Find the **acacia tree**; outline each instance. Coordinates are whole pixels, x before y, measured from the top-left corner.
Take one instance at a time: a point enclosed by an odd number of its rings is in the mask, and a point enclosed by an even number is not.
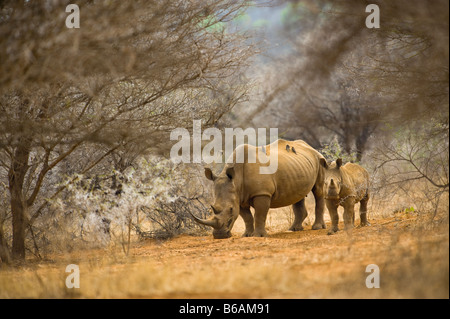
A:
[[[300,85],[290,89],[285,96],[273,102],[272,108],[276,109],[282,116],[278,117],[279,126],[283,127],[289,137],[294,138],[301,138],[307,141],[314,147],[320,149],[329,144],[335,137],[347,155],[354,154],[355,160],[360,161],[367,148],[370,136],[379,128],[382,105],[378,97],[369,95],[356,89],[351,78],[340,76],[333,76],[332,85],[326,90],[312,88],[308,90]]]
[[[133,145],[136,152],[167,145],[165,134],[175,127],[192,125],[192,118],[203,119],[205,126],[214,124],[222,115],[245,97],[247,88],[240,79],[243,69],[255,50],[245,34],[233,32],[225,26],[249,5],[248,1],[229,0],[215,1],[111,1],[105,2],[79,1],[82,26],[78,29],[69,29],[65,27],[67,1],[1,1],[0,6],[0,167],[0,179],[8,185],[8,196],[12,218],[12,258],[25,259],[25,242],[27,231],[46,206],[46,198],[55,198],[65,186],[56,186],[61,177],[56,173],[65,166],[72,173],[86,173],[115,152],[128,149]],[[4,232],[0,231],[3,259],[6,254]]]
[[[443,127],[441,123],[434,121],[434,125],[422,125],[411,129],[397,132],[398,138],[388,144],[384,141],[377,149],[377,153],[373,156],[378,162],[377,169],[382,171],[381,175],[386,179],[385,184],[392,185],[405,184],[412,181],[419,180],[426,180],[430,185],[438,190],[435,194],[439,196],[444,192],[449,192],[449,155],[448,151],[449,143],[449,134],[448,127]]]
[[[329,135],[337,135],[346,148],[353,147],[358,154],[364,152],[369,135],[386,136],[386,123],[392,126],[411,125],[414,121],[439,117],[442,124],[448,123],[448,1],[435,1],[431,4],[418,1],[374,1],[381,10],[381,29],[368,29],[365,24],[367,1],[288,0],[280,2],[287,3],[289,10],[282,36],[289,41],[291,51],[273,64],[273,79],[268,87],[266,96],[249,117],[254,118],[273,120],[272,114],[286,114],[279,123],[291,138],[303,138],[316,147],[321,147]]]

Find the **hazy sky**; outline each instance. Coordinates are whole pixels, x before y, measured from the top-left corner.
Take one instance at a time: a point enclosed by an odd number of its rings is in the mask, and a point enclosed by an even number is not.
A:
[[[287,46],[282,37],[279,36],[283,26],[283,18],[287,10],[287,5],[277,5],[279,6],[261,7],[253,7],[248,9],[247,14],[239,18],[240,27],[251,30],[255,30],[264,38],[268,51],[265,53],[272,56],[275,55],[275,56],[287,50]]]

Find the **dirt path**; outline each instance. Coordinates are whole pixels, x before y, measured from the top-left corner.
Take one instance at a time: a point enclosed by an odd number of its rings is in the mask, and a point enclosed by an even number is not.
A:
[[[354,229],[351,234],[342,231],[332,236],[327,236],[327,230],[311,231],[310,226],[302,232],[269,231],[269,238],[240,238],[237,230],[232,238],[221,240],[214,240],[211,235],[201,237],[181,236],[165,241],[149,240],[135,244],[127,258],[118,249],[75,252],[57,256],[50,262],[27,267],[20,270],[0,270],[0,297],[75,298],[394,298],[448,298],[448,223],[425,222],[416,216],[399,214],[392,217],[372,220],[372,226]],[[79,264],[81,288],[69,290],[63,285],[66,277],[65,266],[70,263]],[[365,283],[367,275],[366,268],[370,264],[379,265],[381,288],[368,289]]]
[[[446,289],[443,283],[443,290],[448,292],[448,232],[436,231],[423,234],[426,230],[420,229],[416,216],[398,216],[374,220],[371,227],[356,228],[350,233],[342,231],[332,236],[327,236],[327,230],[271,233],[268,238],[241,238],[236,234],[232,238],[224,240],[214,240],[212,236],[202,237],[181,236],[163,243],[152,242],[142,243],[134,249],[135,256],[155,261],[160,266],[176,274],[181,282],[190,282],[182,289],[171,291],[156,295],[160,297],[228,297],[257,298],[266,297],[273,298],[350,297],[400,297],[427,296],[427,288],[435,282],[438,287],[431,288],[438,294],[442,288],[435,276],[440,276],[435,267],[447,267]],[[377,264],[384,275],[380,283],[388,289],[368,289],[365,284],[365,279],[369,274],[365,272],[368,264]],[[420,282],[414,287],[410,286],[408,280],[417,275],[421,277],[414,280]],[[425,287],[419,286],[424,277],[430,276]]]

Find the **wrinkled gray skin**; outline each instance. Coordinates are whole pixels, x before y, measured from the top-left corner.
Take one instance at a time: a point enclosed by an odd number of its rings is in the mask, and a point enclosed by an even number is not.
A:
[[[243,148],[246,155],[243,163],[236,163],[226,164],[222,172],[216,176],[209,168],[205,168],[205,176],[214,183],[215,202],[212,206],[213,215],[208,219],[200,219],[194,216],[195,221],[213,227],[213,237],[218,239],[231,237],[231,230],[239,215],[244,219],[246,229],[243,236],[267,237],[265,226],[266,219],[269,208],[275,208],[293,205],[295,219],[289,230],[296,231],[304,229],[302,224],[307,215],[305,204],[305,197],[312,190],[316,201],[314,229],[322,229],[326,228],[323,218],[323,213],[325,204],[323,194],[324,172],[326,162],[321,154],[301,140],[293,141],[278,140],[278,170],[273,174],[260,174],[259,166],[269,166],[259,162],[259,157],[269,155],[272,144],[256,149],[257,155],[256,163],[249,163],[247,155],[248,149],[256,147],[246,144],[239,147],[233,152],[234,160],[238,148]],[[255,216],[250,212],[250,207],[255,208]],[[295,146],[295,153],[291,150]]]
[[[354,209],[355,204],[360,203],[360,226],[369,226],[370,224],[367,219],[367,205],[369,198],[369,175],[367,171],[359,165],[352,163],[348,163],[342,166],[342,159],[338,159],[330,164],[326,164],[324,188],[324,192],[326,201],[326,205],[332,221],[332,225],[328,234],[333,234],[339,230],[338,224],[339,218],[337,210],[339,206],[343,206],[344,210],[343,216],[345,229],[348,230],[354,227],[355,214]]]

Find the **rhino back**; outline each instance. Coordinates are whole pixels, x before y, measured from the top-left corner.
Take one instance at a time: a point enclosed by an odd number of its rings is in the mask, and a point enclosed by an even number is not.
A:
[[[243,187],[244,197],[250,199],[254,197],[263,195],[271,197],[271,208],[287,206],[302,200],[311,190],[316,182],[319,168],[319,153],[304,142],[278,140],[278,168],[274,174],[260,174],[259,167],[262,165],[258,163],[245,163],[243,170]],[[295,148],[295,154],[291,149],[287,152],[286,147],[287,144]],[[273,144],[267,146],[268,153]]]

